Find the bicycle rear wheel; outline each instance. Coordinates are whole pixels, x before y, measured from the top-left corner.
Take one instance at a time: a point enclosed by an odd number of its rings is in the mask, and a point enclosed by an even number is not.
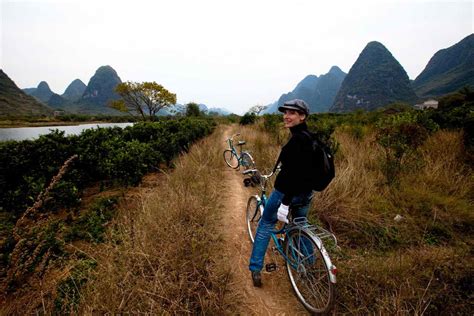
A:
[[[223,154],[224,158],[225,161],[228,166],[234,169],[236,169],[239,167],[239,163],[238,158],[234,153],[234,152],[228,149],[226,150],[225,150]]]
[[[248,201],[247,206],[246,214],[247,226],[250,239],[253,244],[254,241],[256,232],[258,224],[261,218],[263,211],[263,205],[260,204],[256,196],[251,196]]]
[[[314,314],[327,314],[332,308],[334,303],[335,289],[335,284],[331,282],[329,268],[326,264],[321,252],[314,239],[313,235],[302,229],[295,229],[288,232],[285,241],[285,253],[287,257],[287,270],[290,281],[297,297],[307,310]]]
[[[255,169],[255,163],[252,157],[249,153],[245,152],[243,153],[242,154],[242,159],[241,164],[244,168],[245,170],[250,169]]]

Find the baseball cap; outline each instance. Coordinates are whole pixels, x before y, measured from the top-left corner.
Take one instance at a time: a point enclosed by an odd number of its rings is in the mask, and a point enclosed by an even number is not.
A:
[[[284,102],[284,104],[277,109],[281,112],[282,112],[286,109],[295,110],[303,113],[307,115],[308,117],[309,113],[309,107],[306,102],[300,99],[295,99],[288,101]]]

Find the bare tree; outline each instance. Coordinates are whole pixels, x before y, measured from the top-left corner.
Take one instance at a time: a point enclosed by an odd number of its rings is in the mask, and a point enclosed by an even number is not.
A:
[[[259,105],[254,105],[256,106],[252,106],[249,110],[248,113],[252,113],[256,115],[259,115],[263,110],[267,109],[267,106]]]

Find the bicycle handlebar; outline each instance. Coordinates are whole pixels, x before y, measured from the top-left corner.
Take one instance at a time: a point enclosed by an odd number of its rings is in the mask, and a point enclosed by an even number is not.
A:
[[[227,138],[225,141],[226,142],[230,140],[232,140],[233,142],[234,138],[235,137],[240,136],[240,133],[239,133],[232,135],[232,136]]]
[[[273,170],[270,174],[264,175],[260,174],[260,171],[257,169],[250,169],[242,172],[244,175],[253,174],[258,174],[263,178],[267,179],[273,176],[274,174]],[[279,168],[276,169],[279,170]]]

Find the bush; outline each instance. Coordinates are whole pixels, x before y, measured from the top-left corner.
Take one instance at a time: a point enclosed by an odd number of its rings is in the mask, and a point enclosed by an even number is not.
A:
[[[257,115],[254,113],[246,113],[245,115],[241,117],[240,121],[240,125],[247,125],[254,124],[257,118]]]
[[[182,119],[166,119],[153,123],[140,123],[124,129],[118,128],[106,128],[88,129],[78,136],[65,136],[63,132],[56,131],[42,136],[36,141],[17,141],[0,142],[0,210],[19,216],[25,209],[35,201],[39,193],[43,191],[67,159],[75,154],[79,156],[63,178],[63,182],[50,194],[55,200],[46,205],[53,210],[63,207],[73,207],[78,201],[81,190],[91,182],[98,181],[128,185],[137,185],[147,171],[157,167],[164,161],[168,163],[179,153],[187,150],[192,143],[212,132],[215,126],[213,119],[186,118]]]
[[[427,138],[429,134],[429,130],[424,126],[418,122],[418,116],[413,112],[404,112],[396,115],[391,115],[380,120],[377,125],[377,141],[384,149],[385,153],[385,157],[382,163],[382,169],[388,184],[398,184],[398,176],[401,171],[403,166],[402,162],[408,155],[413,153]]]

